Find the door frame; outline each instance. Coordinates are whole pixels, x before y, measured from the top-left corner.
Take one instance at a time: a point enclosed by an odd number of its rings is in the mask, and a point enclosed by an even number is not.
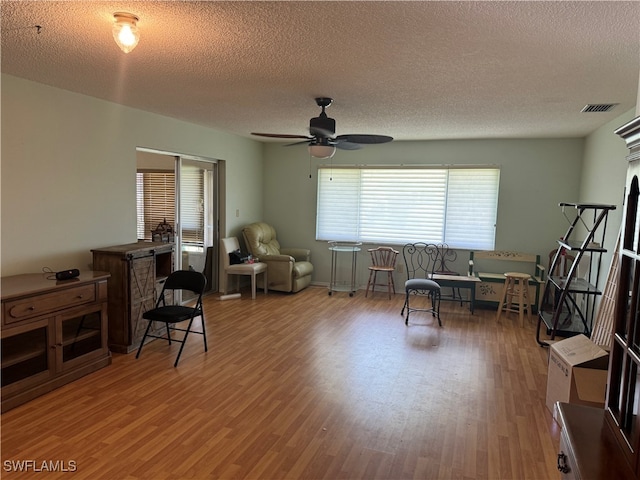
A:
[[[179,153],[144,147],[136,147],[136,153],[141,152],[172,158],[176,184],[175,224],[173,226],[176,237],[175,241],[176,249],[174,264],[175,269],[183,268],[182,263],[182,241],[180,225],[180,166],[183,160],[201,162],[213,165],[212,172],[212,193],[209,208],[211,212],[211,225],[205,224],[205,228],[209,229],[212,244],[210,253],[211,271],[207,279],[208,283],[207,290],[214,292],[218,290],[219,274],[219,249],[220,233],[219,229],[220,221],[221,187],[220,183],[219,160],[200,156]],[[138,162],[136,172],[140,166]]]

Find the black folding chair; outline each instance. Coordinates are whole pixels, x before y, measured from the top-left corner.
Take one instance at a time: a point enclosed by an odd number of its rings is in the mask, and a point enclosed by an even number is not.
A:
[[[202,308],[202,295],[206,286],[206,278],[201,272],[180,270],[172,273],[167,277],[155,308],[144,313],[143,318],[149,321],[136,355],[138,358],[147,338],[154,338],[167,339],[170,345],[172,341],[182,343],[173,367],[177,366],[189,333],[199,334],[203,336],[205,353],[208,349],[205,328],[205,320]],[[180,298],[176,291],[190,291],[197,295],[197,300],[193,306],[167,304],[164,294],[169,291],[173,292],[173,300]],[[149,334],[150,328],[153,322],[161,322],[165,324],[167,337]],[[195,317],[201,317],[202,323],[202,332],[190,330]],[[178,331],[185,332],[182,339],[172,338],[171,331]],[[175,324],[189,320],[187,328],[179,328]]]

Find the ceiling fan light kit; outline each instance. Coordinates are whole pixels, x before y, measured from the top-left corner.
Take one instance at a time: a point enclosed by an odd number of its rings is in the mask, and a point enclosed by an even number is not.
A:
[[[335,155],[336,147],[332,145],[321,145],[313,144],[308,146],[308,150],[311,156],[315,158],[324,159],[331,158]]]
[[[252,135],[274,138],[303,139],[302,141],[291,143],[284,146],[290,146],[302,144],[307,144],[309,152],[312,157],[324,159],[333,157],[335,153],[336,149],[351,150],[361,149],[362,144],[373,144],[386,143],[392,141],[393,137],[382,135],[358,134],[335,135],[336,125],[335,120],[326,115],[325,109],[332,104],[333,100],[327,97],[319,97],[315,99],[316,103],[322,110],[319,116],[310,119],[309,130],[311,136],[287,134],[257,133],[252,131]]]
[[[137,16],[126,12],[117,12],[113,14],[115,21],[112,30],[114,39],[117,44],[124,53],[129,53],[136,47],[139,41],[139,34],[137,26],[139,19]]]

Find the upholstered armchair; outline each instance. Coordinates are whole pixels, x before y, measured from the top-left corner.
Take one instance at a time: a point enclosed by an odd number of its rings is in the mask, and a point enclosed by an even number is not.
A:
[[[310,250],[299,248],[281,248],[276,236],[275,229],[269,224],[262,222],[257,222],[243,227],[243,234],[249,253],[268,265],[268,289],[285,292],[298,292],[310,284],[313,266],[310,262]]]

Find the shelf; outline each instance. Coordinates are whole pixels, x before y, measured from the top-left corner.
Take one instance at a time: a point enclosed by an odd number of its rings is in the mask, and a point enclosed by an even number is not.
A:
[[[599,245],[594,245],[592,246],[588,245],[583,248],[582,246],[584,242],[582,241],[568,241],[558,240],[558,244],[566,250],[569,251],[573,251],[580,250],[585,252],[589,252],[602,253],[606,252],[607,250]]]
[[[566,284],[568,277],[558,276],[551,276],[547,279],[559,290],[566,289],[568,293],[583,294],[601,295],[602,292],[595,286],[584,279],[581,278],[572,280],[567,288]]]
[[[62,346],[67,346],[75,344],[80,343],[87,340],[97,338],[99,339],[101,334],[100,330],[84,329],[76,335],[65,337],[62,343]]]
[[[331,291],[342,292],[355,292],[355,288],[353,285],[349,284],[335,284],[331,286],[330,286],[329,290]]]
[[[590,328],[586,328],[579,316],[571,312],[567,309],[563,309],[559,316],[559,321],[554,330],[553,320],[554,313],[544,312],[540,312],[540,317],[547,330],[547,335],[554,331],[556,335],[563,337],[568,337],[580,334],[588,334]]]
[[[46,358],[47,352],[47,344],[46,327],[26,332],[12,337],[8,337],[2,340],[2,369],[43,356]]]
[[[559,207],[572,207],[578,209],[582,209],[599,210],[597,209],[606,210],[615,210],[617,206],[608,204],[588,203],[559,202]]]
[[[24,363],[35,358],[43,357],[46,358],[47,352],[45,347],[37,348],[39,347],[35,346],[29,349],[24,349],[20,351],[7,354],[3,352],[2,361],[2,368],[3,370],[8,367],[22,363]]]
[[[539,344],[545,346],[549,344],[540,338],[540,330],[543,323],[551,341],[557,335],[565,337],[582,333],[590,337],[593,326],[596,297],[602,295],[598,287],[602,264],[602,254],[607,251],[604,247],[608,212],[616,209],[615,205],[564,202],[559,204],[565,217],[569,223],[568,229],[558,242],[559,247],[555,252],[549,269],[541,306],[538,313],[538,326],[535,338]],[[585,228],[588,234],[580,240],[571,239],[578,229],[583,234]],[[568,208],[576,209],[574,213],[566,212]],[[588,268],[588,273],[580,271]],[[564,253],[571,252],[570,256]]]

